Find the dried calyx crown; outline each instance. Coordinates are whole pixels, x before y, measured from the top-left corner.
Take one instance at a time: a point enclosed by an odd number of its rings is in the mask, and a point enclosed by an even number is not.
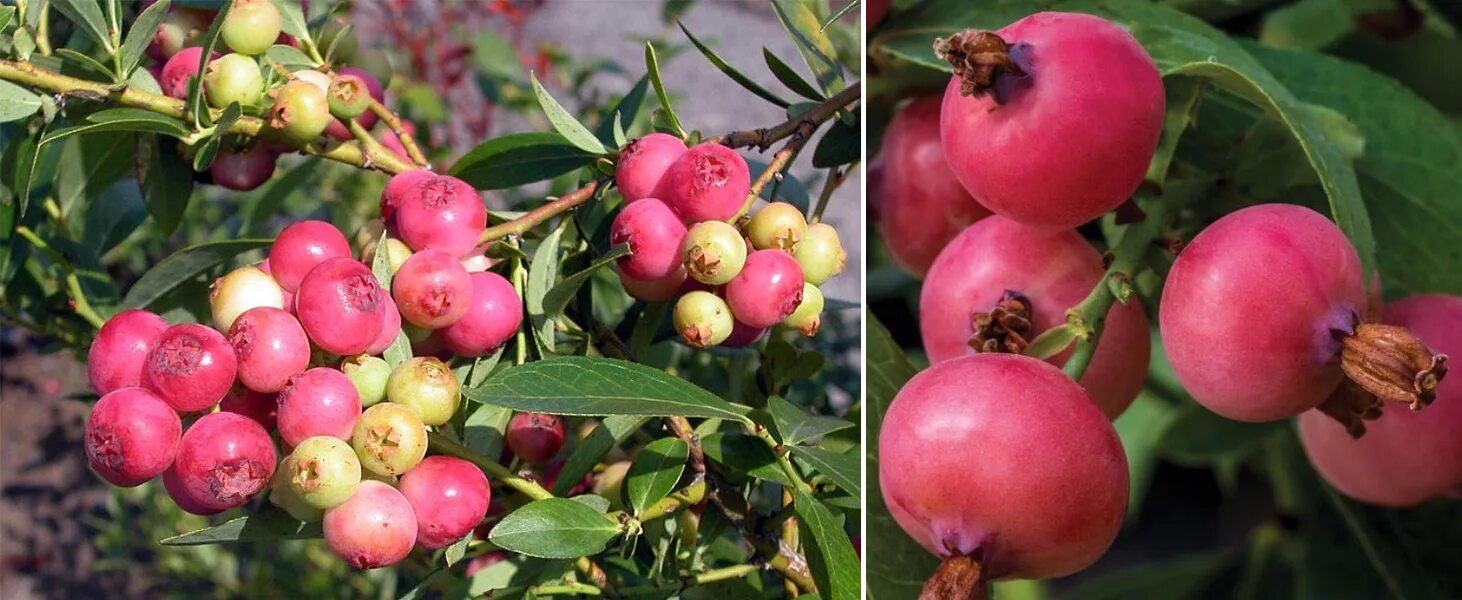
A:
[[[1351,331],[1332,329],[1332,334],[1341,342],[1340,365],[1346,377],[1335,392],[1319,407],[1322,412],[1340,422],[1352,437],[1359,438],[1365,433],[1364,421],[1379,418],[1383,412],[1383,401],[1404,402],[1414,411],[1423,409],[1435,400],[1437,386],[1447,373],[1447,356],[1434,352],[1404,327],[1361,321],[1357,315]]]
[[[1031,305],[1030,300],[1020,293],[1012,290],[1005,290],[1000,300],[988,311],[972,313],[971,318],[973,333],[967,344],[978,352],[998,352],[1019,354],[1023,352],[1032,338]]]
[[[1027,74],[1015,62],[1010,54],[1011,46],[994,32],[978,30],[966,30],[947,38],[937,38],[934,43],[934,51],[937,57],[951,64],[955,75],[961,80],[961,95],[978,97],[991,92],[999,75],[1023,77]]]

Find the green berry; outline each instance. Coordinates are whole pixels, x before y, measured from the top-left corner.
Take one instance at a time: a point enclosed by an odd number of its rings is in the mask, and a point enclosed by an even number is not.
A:
[[[365,354],[361,354],[346,359],[340,366],[341,371],[345,373],[354,385],[360,396],[362,407],[369,407],[385,400],[386,386],[392,370],[388,363],[382,358]]]
[[[410,248],[402,241],[394,237],[386,238],[385,244],[390,272],[393,276],[413,253]],[[370,265],[374,264],[375,256],[380,244],[374,241],[362,246],[361,260]],[[412,341],[420,341],[418,338]],[[430,330],[425,330],[429,334]]]
[[[676,303],[672,317],[674,327],[688,345],[698,348],[703,348],[718,345],[728,337],[735,325],[731,310],[724,300],[709,292],[698,290],[682,296]]]
[[[305,504],[318,509],[328,509],[340,505],[350,498],[361,481],[361,466],[354,449],[343,441],[329,436],[314,436],[306,439],[299,444],[290,455],[289,482],[291,488]]]
[[[278,39],[281,31],[281,15],[270,0],[235,0],[221,26],[220,37],[225,44],[235,52],[251,56],[262,54]]]
[[[291,475],[293,471],[294,463],[291,457],[286,457],[274,474],[271,480],[269,499],[271,503],[288,513],[297,520],[307,522],[320,522],[323,518],[323,510],[311,506],[303,500],[290,484]]]
[[[288,81],[278,89],[274,105],[270,112],[269,124],[280,136],[286,142],[302,146],[322,134],[332,119],[325,93],[314,83],[300,79]]]
[[[367,409],[357,421],[351,440],[351,444],[360,460],[363,469],[368,473],[389,477],[401,474],[412,468],[424,458],[427,445],[427,432],[424,423],[415,411],[399,404],[383,403]]]
[[[819,286],[832,277],[842,272],[845,266],[846,254],[842,247],[835,229],[823,222],[809,226],[794,250],[794,256],[801,267],[806,282]]]
[[[755,249],[776,249],[792,252],[804,235],[808,227],[805,218],[799,209],[792,205],[784,202],[774,202],[757,211],[751,218],[747,226],[748,237]]]
[[[264,86],[262,74],[257,62],[253,58],[240,54],[232,53],[215,60],[208,65],[204,78],[206,98],[211,106],[222,109],[235,102],[245,107],[260,105],[263,96]]]
[[[731,281],[741,270],[748,254],[745,241],[735,227],[722,221],[705,221],[694,225],[687,230],[682,242],[681,257],[688,274],[696,280],[709,285],[721,285]]]
[[[416,357],[403,362],[392,372],[387,385],[387,397],[390,402],[403,405],[415,411],[426,425],[439,426],[448,422],[460,404],[460,383],[455,375],[445,363],[435,357]]]
[[[821,321],[821,314],[824,308],[824,297],[818,288],[810,283],[804,283],[802,299],[797,308],[784,320],[782,324],[800,331],[803,335],[811,337],[816,334],[820,327]]]
[[[342,119],[353,119],[363,114],[369,108],[371,99],[369,90],[364,80],[359,75],[337,75],[331,82],[328,92],[328,101],[331,113],[335,116]]]

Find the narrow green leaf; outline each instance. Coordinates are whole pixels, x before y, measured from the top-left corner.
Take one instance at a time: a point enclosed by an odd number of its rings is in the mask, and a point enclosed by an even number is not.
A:
[[[812,159],[813,166],[817,168],[829,168],[850,164],[860,159],[862,151],[861,145],[862,139],[860,122],[856,117],[851,124],[839,118],[834,120],[815,148]]]
[[[791,452],[815,470],[829,479],[841,489],[855,497],[862,497],[862,487],[860,482],[861,468],[861,458],[855,453],[839,453],[817,447],[794,446]]]
[[[646,445],[636,458],[626,475],[625,486],[628,503],[634,514],[638,515],[673,491],[682,474],[688,457],[689,447],[685,442],[675,437],[664,437]]]
[[[792,482],[777,464],[777,457],[761,439],[746,434],[718,432],[702,437],[702,449],[705,457],[739,473],[788,486],[793,486]]]
[[[831,40],[821,28],[821,22],[817,13],[822,7],[822,0],[771,0],[772,7],[784,29],[797,47],[805,62],[814,75],[823,92],[827,93],[844,88],[842,65],[837,61],[837,52]]]
[[[649,80],[648,76],[644,76],[630,89],[620,101],[601,121],[596,129],[595,134],[602,142],[618,147],[623,145],[623,138],[622,127],[632,125],[636,119],[648,90]]]
[[[542,307],[546,315],[551,318],[562,314],[568,303],[581,286],[592,277],[595,272],[611,264],[619,258],[630,254],[628,244],[620,244],[579,272],[564,278],[547,291],[542,300]]]
[[[140,135],[137,140],[139,161],[140,181],[149,213],[157,224],[158,233],[169,236],[176,229],[189,204],[194,185],[191,166],[178,155],[171,146],[163,146],[155,135]]]
[[[594,134],[558,103],[541,84],[534,74],[530,74],[530,80],[536,97],[541,107],[552,126],[567,140],[575,146],[587,152],[597,155],[605,154],[607,150]]]
[[[862,597],[860,581],[860,563],[849,536],[831,510],[815,498],[800,490],[794,490],[794,511],[798,518],[798,527],[806,548],[809,568],[817,585],[820,596],[829,600],[856,600]]]
[[[474,401],[508,407],[514,410],[552,414],[590,416],[617,415],[670,416],[724,418],[749,423],[746,407],[732,404],[685,380],[655,368],[615,359],[565,356],[529,363],[510,368],[478,387],[464,388],[463,394]]]
[[[272,0],[281,15],[281,28],[283,32],[297,39],[306,40],[311,40],[306,20],[300,3],[292,0]]]
[[[608,453],[610,449],[622,442],[649,421],[649,417],[621,415],[607,416],[586,438],[581,441],[565,462],[554,485],[553,494],[563,496]]]
[[[258,541],[293,539],[316,539],[322,537],[320,523],[302,523],[281,510],[268,506],[253,514],[233,519],[221,524],[160,540],[159,544],[166,546],[193,546]]]
[[[207,72],[207,68],[218,42],[222,24],[234,3],[228,2],[220,7],[207,31],[200,40],[201,52],[199,58],[199,64],[194,76],[190,78],[189,91],[187,99],[187,105],[199,125],[206,126],[210,125],[212,120],[211,113],[204,97],[202,76]]]
[[[862,4],[862,0],[848,0],[843,6],[827,18],[819,29],[819,31],[824,31],[839,19],[855,9],[859,8]]]
[[[300,68],[312,68],[315,66],[312,60],[307,57],[303,51],[291,46],[276,44],[267,49],[265,54],[267,58],[287,68],[291,67]]]
[[[194,154],[192,167],[195,172],[202,172],[210,167],[220,149],[222,141],[220,136],[215,135],[207,138],[199,145]]]
[[[525,307],[531,323],[533,333],[546,354],[553,352],[554,344],[555,323],[544,310],[544,296],[557,278],[560,258],[560,244],[562,237],[571,221],[563,220],[539,245],[530,263],[524,300]]]
[[[0,123],[14,121],[29,117],[39,111],[42,103],[41,96],[27,89],[7,81],[0,81]]]
[[[129,75],[139,64],[144,52],[162,23],[171,5],[171,0],[159,0],[142,11],[131,24],[121,49],[123,75]]]
[[[0,6],[0,30],[3,30],[9,23],[13,17],[16,11],[16,7],[6,6]]]
[[[111,79],[115,79],[115,74],[111,72],[111,68],[87,54],[68,48],[57,48],[54,53],[59,57],[62,57],[76,63],[95,74],[96,76]]]
[[[206,243],[182,249],[164,259],[145,273],[130,289],[122,302],[122,308],[148,308],[157,300],[176,288],[208,270],[244,252],[270,245],[273,239],[245,239]]]
[[[661,115],[666,121],[672,133],[683,139],[687,137],[686,132],[674,110],[666,90],[661,79],[656,52],[652,44],[647,40],[645,50],[645,59],[647,72],[662,108]]]
[[[635,356],[643,356],[651,347],[662,324],[673,308],[672,303],[668,301],[645,303],[631,334],[629,342],[631,353]]]
[[[114,131],[125,131],[162,134],[172,137],[182,137],[188,132],[182,121],[140,109],[118,108],[101,112],[108,113],[127,113],[106,115],[99,113],[89,116],[88,121],[98,117],[102,117],[90,123],[52,130],[41,140],[43,145],[58,141],[75,135]]]
[[[745,89],[779,107],[785,108],[791,104],[766,89],[730,65],[689,31],[683,22],[676,22],[690,41],[702,54],[715,67]]]
[[[605,497],[593,494],[580,494],[568,499],[583,504],[591,508],[600,513],[606,513],[610,510],[611,504],[609,500]]]
[[[803,97],[816,102],[824,101],[827,97],[808,82],[789,65],[767,48],[763,47],[764,60],[769,69],[778,80],[789,89]]]
[[[503,549],[533,557],[569,559],[596,554],[603,551],[607,545],[619,532],[619,527],[601,513],[582,503],[563,498],[549,498],[530,503],[504,517],[489,534],[489,539]]]
[[[552,178],[592,164],[596,155],[585,151],[571,143],[561,135],[553,132],[529,132],[504,135],[489,140],[471,150],[454,164],[448,173],[467,182],[477,189],[503,189]]]
[[[80,25],[92,35],[101,47],[109,53],[116,51],[109,36],[105,17],[102,12],[100,3],[96,0],[52,0],[50,4],[73,22]]]
[[[771,415],[781,442],[786,445],[793,445],[840,430],[852,427],[856,425],[844,419],[835,417],[809,414],[806,410],[778,396],[768,397],[768,410]]]

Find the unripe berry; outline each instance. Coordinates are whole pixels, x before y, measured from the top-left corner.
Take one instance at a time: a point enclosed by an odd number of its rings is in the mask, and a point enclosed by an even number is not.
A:
[[[391,368],[385,360],[379,357],[366,354],[361,354],[347,359],[340,365],[340,369],[351,381],[360,396],[362,406],[369,407],[383,401],[385,397],[386,384],[391,372]]]
[[[495,351],[516,333],[522,323],[523,307],[521,300],[510,282],[500,275],[490,272],[470,273],[471,295],[466,313],[462,318],[440,330],[441,339],[455,354],[465,357],[476,357],[485,356]]]
[[[380,330],[375,339],[362,354],[371,355],[380,355],[393,344],[400,334],[403,327],[400,313],[395,303],[388,294],[382,294],[382,301],[386,305],[381,312],[382,321]]]
[[[630,277],[622,272],[618,273],[619,279],[627,294],[636,299],[647,302],[659,302],[668,300],[676,297],[687,280],[685,269],[681,266],[662,278],[651,280],[641,280]]]
[[[713,143],[702,143],[686,151],[668,168],[661,183],[660,193],[669,206],[689,222],[730,219],[738,212],[749,194],[750,184],[749,170],[744,159],[732,149]]]
[[[382,403],[367,409],[356,423],[351,439],[351,444],[358,456],[363,469],[384,476],[395,476],[406,472],[422,461],[428,444],[426,427],[415,411],[402,405],[393,403]]]
[[[321,135],[331,120],[328,104],[325,93],[313,83],[301,80],[294,80],[286,83],[278,89],[269,117],[269,125],[286,143],[298,146],[306,144]]]
[[[434,357],[417,356],[398,365],[392,373],[387,384],[388,401],[403,405],[415,411],[426,425],[439,426],[448,422],[456,411],[461,400],[461,386],[456,376],[445,363]]]
[[[212,107],[222,109],[233,103],[237,103],[244,107],[256,106],[261,103],[264,87],[262,72],[254,59],[237,53],[225,55],[210,63],[204,76],[206,98]]]
[[[238,414],[246,417],[258,423],[267,431],[274,431],[277,427],[277,420],[278,402],[276,393],[257,392],[239,384],[232,387],[229,392],[219,404],[219,411]]]
[[[809,283],[804,283],[802,299],[795,311],[784,320],[782,324],[797,330],[806,336],[814,336],[820,328],[822,312],[824,308],[824,298],[819,288]]]
[[[161,77],[158,82],[164,94],[177,99],[184,99],[188,98],[189,80],[198,75],[202,54],[202,47],[189,47],[181,50],[168,59],[163,67]],[[210,55],[210,59],[216,58],[216,53]]]
[[[396,210],[407,191],[416,185],[432,177],[433,173],[427,170],[415,169],[402,172],[391,177],[386,184],[381,195],[379,213],[388,231],[394,231],[396,226],[395,222]]]
[[[256,189],[270,179],[276,167],[278,155],[265,143],[258,143],[245,150],[220,149],[209,169],[214,184],[234,191],[247,191]]]
[[[759,250],[748,255],[745,267],[725,288],[726,301],[736,319],[754,327],[770,327],[779,323],[792,314],[801,302],[805,278],[797,262],[790,254],[777,250]]]
[[[227,335],[236,355],[238,380],[252,390],[269,393],[277,392],[285,386],[291,376],[305,371],[308,367],[311,353],[308,339],[303,328],[294,317],[282,309],[271,307],[258,307],[248,311],[235,320]]]
[[[327,95],[331,114],[342,119],[353,119],[360,116],[368,110],[371,100],[369,91],[363,79],[354,75],[337,75],[331,82]]]
[[[227,393],[234,381],[237,365],[233,349],[223,335],[205,326],[194,324],[181,324],[170,327],[160,335],[154,347],[147,356],[142,376],[142,384],[179,412],[201,411],[218,403]]]
[[[326,436],[315,436],[303,440],[293,451],[288,462],[290,486],[306,504],[319,509],[329,509],[346,501],[355,491],[361,480],[361,466],[355,453],[349,444],[337,438]]]
[[[337,355],[350,355],[365,352],[376,341],[387,319],[382,313],[390,306],[383,300],[387,294],[367,267],[352,259],[342,257],[325,260],[309,272],[301,283],[296,298],[296,314],[309,337],[320,348]]]
[[[511,418],[505,436],[506,446],[519,458],[530,465],[541,466],[549,463],[562,450],[566,434],[562,419],[558,416],[536,413],[518,412]]]
[[[362,481],[352,497],[344,503],[325,512],[323,523],[323,534],[328,547],[353,567],[360,569],[373,569],[397,563],[409,553],[417,537],[417,522],[411,505],[401,493],[389,485],[378,481]]]
[[[180,419],[173,409],[149,391],[135,387],[126,387],[106,394],[94,405],[85,425],[85,449],[91,468],[106,481],[119,487],[134,487],[163,473],[174,461],[182,431]]]
[[[281,32],[281,16],[270,0],[235,0],[220,28],[220,39],[235,52],[251,56],[262,54],[277,40]]]
[[[271,275],[254,266],[240,267],[217,279],[212,283],[209,298],[214,326],[220,331],[228,331],[237,317],[246,311],[258,307],[283,308],[283,291]]]
[[[731,310],[725,301],[710,292],[702,291],[693,291],[684,295],[676,302],[672,316],[673,325],[686,344],[696,348],[704,348],[718,345],[728,337],[734,328],[734,323]]]
[[[631,254],[617,259],[617,264],[621,272],[636,279],[653,280],[665,277],[680,267],[680,247],[687,230],[684,223],[665,203],[653,198],[647,198],[625,206],[612,222],[609,241],[613,245],[628,244]]]
[[[348,377],[334,369],[319,367],[291,377],[288,383],[279,393],[278,428],[282,440],[290,446],[296,446],[309,437],[328,436],[344,440],[350,440],[356,423],[362,412],[359,395]]]
[[[269,501],[276,506],[290,514],[295,519],[305,522],[318,522],[323,519],[324,511],[305,502],[299,494],[291,485],[291,475],[294,471],[293,458],[287,455],[281,462],[273,476],[270,483]]]
[[[707,221],[695,224],[686,231],[681,247],[681,257],[687,273],[697,281],[710,285],[724,285],[738,274],[744,265],[748,251],[744,240],[735,227],[722,221]]]
[[[431,329],[439,329],[455,323],[465,315],[471,305],[472,291],[471,279],[465,268],[458,259],[441,251],[428,249],[414,254],[406,261],[392,279],[392,297],[404,319],[415,325]]]
[[[234,413],[218,412],[203,416],[183,433],[174,464],[170,469],[178,489],[169,491],[184,509],[197,514],[212,514],[244,505],[267,486],[277,464],[274,445],[267,432],[255,421]]]
[[[349,243],[340,231],[328,223],[316,220],[306,220],[289,225],[280,232],[269,252],[270,273],[285,291],[293,293],[297,291],[302,280],[314,267],[330,258],[352,256]]]
[[[794,251],[794,255],[803,272],[807,282],[820,286],[833,277],[843,272],[846,261],[846,253],[841,244],[835,229],[826,223],[817,223],[808,227]]]
[[[154,348],[158,339],[168,327],[167,322],[156,314],[141,309],[129,309],[116,314],[99,329],[91,345],[87,359],[88,378],[94,391],[102,396],[120,388],[139,386],[148,353]]]
[[[802,238],[807,229],[808,225],[802,212],[793,205],[783,202],[773,202],[755,212],[747,226],[747,236],[756,249],[776,249],[791,253]]]
[[[653,133],[632,142],[622,150],[616,164],[615,177],[616,185],[627,204],[644,198],[657,197],[657,190],[662,178],[672,163],[687,151],[687,147],[681,139],[672,135],[661,133]]]
[[[611,509],[616,510],[624,510],[626,506],[623,498],[622,485],[632,462],[627,460],[622,460],[608,465],[596,476],[592,489],[593,493],[609,500]]]
[[[336,69],[337,76],[348,76],[358,78],[364,85],[365,91],[371,99],[381,102],[385,102],[384,86],[378,77],[367,70],[352,66]],[[368,109],[356,118],[357,123],[369,130],[379,121],[376,113]],[[414,128],[410,123],[402,122],[403,128],[414,135]],[[394,138],[394,132],[387,131]],[[405,152],[400,152],[403,156]]]
[[[432,456],[401,476],[399,488],[413,508],[418,523],[417,544],[428,549],[442,548],[468,535],[486,517],[491,495],[488,480],[481,470],[468,461],[446,456]]]
[[[429,249],[439,250],[455,257],[461,257],[470,253],[477,244],[486,226],[486,208],[476,190],[461,180],[450,176],[432,175],[410,187],[398,198],[397,209],[394,214],[397,230],[402,241],[417,252]]]

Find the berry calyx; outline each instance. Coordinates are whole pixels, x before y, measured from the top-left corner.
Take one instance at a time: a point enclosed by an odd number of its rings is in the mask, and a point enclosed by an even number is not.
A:
[[[542,466],[550,463],[563,447],[566,434],[562,419],[555,415],[520,412],[511,417],[505,436],[506,446],[519,458],[530,465]]]
[[[362,411],[359,395],[348,377],[333,368],[317,367],[291,377],[278,396],[279,405],[277,423],[281,439],[290,446],[297,446],[306,439],[317,436],[328,436],[343,440],[350,440]]]
[[[323,519],[324,511],[305,502],[299,494],[291,485],[291,475],[294,471],[293,460],[291,456],[286,456],[279,465],[271,479],[269,487],[269,502],[290,514],[294,518],[303,522],[318,522]]]
[[[453,353],[465,357],[477,357],[486,356],[497,350],[518,331],[523,319],[523,304],[516,291],[507,279],[495,273],[483,271],[469,274],[471,291],[466,311],[462,318],[440,330],[441,339]]]
[[[417,520],[417,544],[428,549],[442,548],[468,535],[485,518],[490,502],[491,494],[488,481],[482,471],[471,463],[461,459],[443,456],[434,456],[424,460],[401,476],[399,488],[413,509]]]
[[[365,352],[376,341],[387,318],[382,314],[389,306],[385,300],[387,294],[368,267],[357,261],[344,257],[327,259],[312,269],[301,282],[296,295],[296,315],[312,341],[322,349],[337,355],[351,355]]]
[[[486,208],[476,190],[465,182],[455,177],[431,174],[406,189],[397,199],[393,216],[400,239],[416,252],[434,248],[456,258],[468,255],[476,246],[486,226],[487,219]]]
[[[806,220],[801,211],[791,204],[783,202],[773,202],[754,213],[747,226],[747,236],[755,249],[774,249],[792,252],[801,240],[808,227]]]
[[[91,468],[106,481],[119,487],[135,487],[161,474],[172,464],[178,448],[182,431],[180,419],[174,410],[151,392],[138,387],[124,387],[103,395],[93,407],[85,426],[85,449]]]
[[[742,271],[725,286],[725,298],[735,318],[751,326],[765,328],[778,324],[793,313],[802,300],[804,279],[800,266],[792,256],[779,250],[759,250],[750,254]]]
[[[297,146],[303,145],[320,136],[331,121],[328,103],[325,93],[316,84],[303,80],[291,80],[277,90],[274,103],[269,114],[269,125],[277,134],[282,141]]]
[[[268,393],[278,392],[285,386],[291,376],[304,372],[309,366],[311,352],[307,335],[295,317],[280,308],[270,307],[257,307],[249,310],[236,318],[228,331],[228,339],[235,353],[238,380],[251,390]]]
[[[684,152],[665,172],[659,192],[668,205],[686,220],[692,222],[730,219],[739,212],[749,193],[750,187],[749,169],[744,159],[734,150],[716,143],[701,143]]]
[[[446,364],[437,358],[429,356],[418,356],[401,363],[393,371],[387,383],[387,398],[391,402],[405,406],[415,411],[426,425],[437,426],[447,423],[455,413],[461,400],[461,386],[456,376]]]
[[[804,283],[801,301],[796,309],[781,324],[792,328],[809,337],[813,336],[819,331],[821,324],[821,317],[824,307],[824,298],[819,288],[809,283]]]
[[[718,345],[729,337],[734,327],[732,312],[726,301],[709,292],[696,290],[683,295],[676,303],[672,315],[672,322],[676,331],[688,345],[697,348],[704,348]]]
[[[221,24],[219,34],[222,41],[235,52],[250,56],[262,54],[277,40],[281,32],[281,15],[270,0],[235,0]]]
[[[465,315],[471,306],[472,282],[466,269],[457,258],[440,251],[428,249],[414,254],[404,262],[401,268],[392,279],[392,297],[404,319],[417,326],[432,329],[439,329],[455,323]]]
[[[807,282],[820,286],[833,277],[843,272],[847,255],[840,242],[836,229],[825,223],[817,223],[808,227],[793,252],[794,257],[801,267]]]
[[[316,220],[307,220],[292,224],[284,228],[277,237],[269,252],[270,273],[285,291],[295,293],[307,273],[320,263],[331,258],[352,256],[349,243],[340,231],[328,223]]]
[[[236,357],[232,347],[222,334],[205,326],[194,324],[180,324],[168,328],[160,335],[151,351],[147,355],[142,373],[142,384],[173,408],[181,412],[201,411],[218,403],[228,392],[234,381],[236,373]]]
[[[738,274],[744,265],[748,251],[745,241],[735,227],[722,221],[707,221],[695,224],[686,231],[681,246],[681,259],[688,274],[696,280],[707,285],[721,285],[727,283]]]
[[[615,175],[615,183],[627,204],[644,198],[657,197],[657,191],[664,175],[672,163],[687,151],[687,147],[681,139],[672,135],[661,133],[653,133],[629,143],[621,152],[616,164]]]
[[[236,102],[244,107],[260,105],[264,90],[264,83],[262,73],[256,61],[250,57],[235,53],[231,53],[209,63],[204,78],[206,98],[212,107],[222,109]]]
[[[217,279],[211,285],[209,299],[214,326],[220,331],[228,331],[237,317],[247,311],[259,307],[284,308],[283,290],[271,275],[254,266],[240,267]]]
[[[630,277],[642,280],[656,280],[668,276],[681,265],[680,252],[682,242],[687,230],[680,218],[666,203],[654,198],[647,198],[625,206],[611,224],[610,241],[612,245],[628,244],[631,254],[617,259],[616,263],[620,271]]]
[[[427,447],[427,433],[425,425],[415,411],[400,404],[382,403],[368,408],[356,423],[351,439],[351,444],[360,459],[361,467],[370,472],[383,476],[394,476],[407,472],[423,460]]]
[[[380,200],[379,212],[387,231],[394,231],[396,227],[395,219],[398,206],[407,192],[414,186],[432,177],[433,173],[427,170],[415,169],[402,172],[391,177],[385,185]]]
[[[325,436],[315,436],[303,440],[293,451],[288,462],[290,486],[307,505],[320,509],[328,509],[338,505],[349,499],[361,481],[361,466],[352,447],[341,439]]]
[[[244,505],[267,486],[276,466],[276,456],[273,442],[266,431],[256,422],[243,416],[227,412],[218,412],[203,416],[183,433],[175,460],[167,475],[175,477],[176,491],[170,486],[169,491],[184,509],[197,514],[212,514]]]
[[[325,511],[323,522],[323,534],[328,547],[353,567],[361,569],[373,569],[397,563],[409,553],[417,537],[417,521],[411,505],[401,493],[389,485],[378,481],[367,480],[360,483],[354,495],[340,505]]]
[[[98,331],[90,347],[86,361],[88,377],[93,391],[103,396],[119,388],[140,386],[148,354],[155,346],[158,339],[168,327],[167,322],[159,316],[151,312],[139,309],[128,309],[108,319]]]

